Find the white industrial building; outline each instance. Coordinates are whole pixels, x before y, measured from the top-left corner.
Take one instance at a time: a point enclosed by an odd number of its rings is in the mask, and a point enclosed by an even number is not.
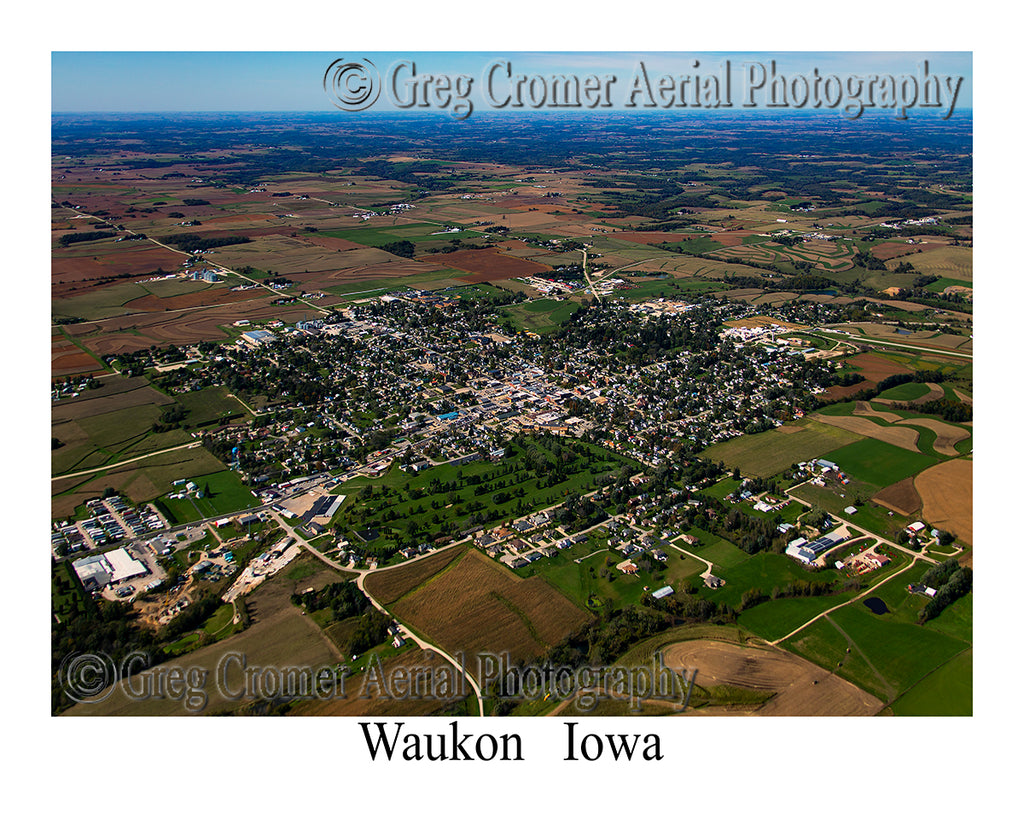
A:
[[[89,591],[101,589],[110,584],[147,574],[149,570],[144,563],[134,558],[122,547],[112,551],[80,559],[73,563],[73,567],[81,580],[85,589]]]

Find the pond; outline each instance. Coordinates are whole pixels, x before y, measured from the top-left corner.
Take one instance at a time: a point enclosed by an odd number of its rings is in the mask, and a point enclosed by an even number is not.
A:
[[[865,600],[864,603],[874,614],[884,614],[889,612],[889,609],[884,601],[877,597],[872,597]]]

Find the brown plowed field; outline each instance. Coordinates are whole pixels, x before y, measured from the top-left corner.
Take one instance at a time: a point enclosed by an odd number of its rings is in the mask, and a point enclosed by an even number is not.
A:
[[[923,502],[922,516],[935,527],[949,531],[969,545],[973,545],[973,462],[968,460],[958,459],[944,462],[928,468],[915,478],[915,486]]]
[[[464,250],[443,254],[435,254],[423,260],[442,266],[466,271],[472,275],[458,277],[462,280],[474,283],[536,275],[550,271],[549,266],[510,256],[490,250]]]
[[[233,291],[227,288],[221,288],[174,296],[160,297],[150,294],[126,303],[124,307],[132,311],[159,312],[215,304],[226,304],[249,300],[266,294],[266,290]]]
[[[863,353],[849,358],[846,366],[857,367],[866,381],[845,387],[830,386],[826,392],[829,397],[836,398],[843,398],[854,394],[867,387],[877,384],[887,376],[899,373],[912,373],[910,369],[878,356],[872,353]]]
[[[523,579],[473,549],[428,582],[395,602],[391,608],[396,617],[411,624],[417,631],[449,652],[464,651],[468,663],[475,666],[475,656],[481,653],[499,654],[508,652],[513,662],[532,660],[590,621],[591,615],[578,607],[539,577]]]
[[[755,648],[706,639],[700,639],[675,644],[665,649],[663,658],[667,667],[697,669],[696,683],[702,687],[725,685],[776,692],[775,696],[750,712],[758,715],[787,716],[866,716],[875,714],[884,706],[881,701],[847,681],[795,655],[777,648]]]
[[[941,246],[934,243],[914,244],[907,244],[905,240],[901,242],[892,241],[890,242],[884,242],[873,247],[870,252],[878,259],[885,261],[907,255],[907,254],[916,253],[919,248],[922,250]]]
[[[126,274],[143,277],[159,269],[171,272],[179,268],[187,256],[159,247],[147,247],[121,251],[121,245],[113,245],[109,251],[105,247],[103,253],[77,256],[65,255],[59,250],[54,250],[51,263],[51,278],[55,286],[60,282],[71,283]],[[134,244],[136,248],[143,243],[122,243],[130,247]],[[73,251],[77,248],[73,244],[68,251]]]
[[[915,487],[913,477],[909,477],[883,489],[871,498],[871,500],[906,517],[910,517],[920,510],[922,506],[922,501]]]
[[[818,421],[878,440],[918,453],[917,441],[919,436],[919,431],[907,427],[881,426],[863,417],[843,416],[829,416],[817,414],[812,417]]]

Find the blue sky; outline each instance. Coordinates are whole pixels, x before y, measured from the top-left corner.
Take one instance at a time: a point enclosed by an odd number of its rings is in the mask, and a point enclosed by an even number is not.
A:
[[[926,59],[933,74],[965,77],[957,102],[958,111],[973,107],[971,52],[535,52],[56,52],[52,53],[51,111],[58,112],[89,111],[134,112],[157,111],[324,111],[334,110],[322,84],[326,68],[336,59],[370,58],[386,81],[388,69],[403,58],[415,61],[418,73],[473,76],[477,95],[485,68],[496,59],[509,59],[515,74],[616,74],[619,102],[641,60],[653,79],[653,75],[717,73],[726,60],[731,61],[737,98],[747,63],[775,60],[779,74],[810,76],[816,67],[821,75],[917,74]],[[391,109],[386,88],[372,110],[381,111]]]

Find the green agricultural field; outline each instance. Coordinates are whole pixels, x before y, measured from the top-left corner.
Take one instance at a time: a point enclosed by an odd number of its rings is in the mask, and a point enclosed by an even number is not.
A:
[[[911,451],[872,438],[866,438],[823,454],[826,458],[836,463],[843,472],[866,483],[880,488],[917,474],[938,462],[937,458]]]
[[[836,595],[783,598],[767,601],[741,613],[737,620],[738,624],[767,640],[778,640],[819,614],[851,598],[857,592],[845,592]]]
[[[915,400],[929,393],[930,389],[924,382],[911,382],[903,384],[888,389],[879,394],[878,398],[888,399],[900,402],[907,402]],[[882,409],[889,409],[885,407],[879,407]]]
[[[936,715],[969,716],[973,715],[973,650],[966,650],[934,671],[896,700],[892,705],[893,712],[900,716],[932,716]]]
[[[887,702],[891,702],[932,671],[969,647],[965,642],[917,625],[894,620],[889,614],[875,615],[864,606],[862,601],[856,601],[821,619],[785,642],[783,646],[827,669],[837,669],[839,674]],[[902,575],[892,583],[901,584]]]
[[[413,223],[382,227],[355,228],[329,231],[321,231],[319,235],[343,239],[372,247],[407,239],[415,243],[421,240],[439,240],[443,241],[454,238],[465,240],[478,238],[483,235],[475,231],[463,230],[459,233],[432,235],[444,229],[441,225],[424,223]]]
[[[936,281],[926,285],[924,289],[930,292],[941,293],[946,287],[957,286],[973,288],[973,282],[960,279],[942,277]]]
[[[754,435],[744,435],[710,447],[704,451],[703,457],[713,461],[721,461],[730,467],[739,467],[743,473],[760,477],[767,477],[777,474],[793,464],[823,456],[828,452],[861,439],[858,434],[810,420],[804,419],[796,423]]]

